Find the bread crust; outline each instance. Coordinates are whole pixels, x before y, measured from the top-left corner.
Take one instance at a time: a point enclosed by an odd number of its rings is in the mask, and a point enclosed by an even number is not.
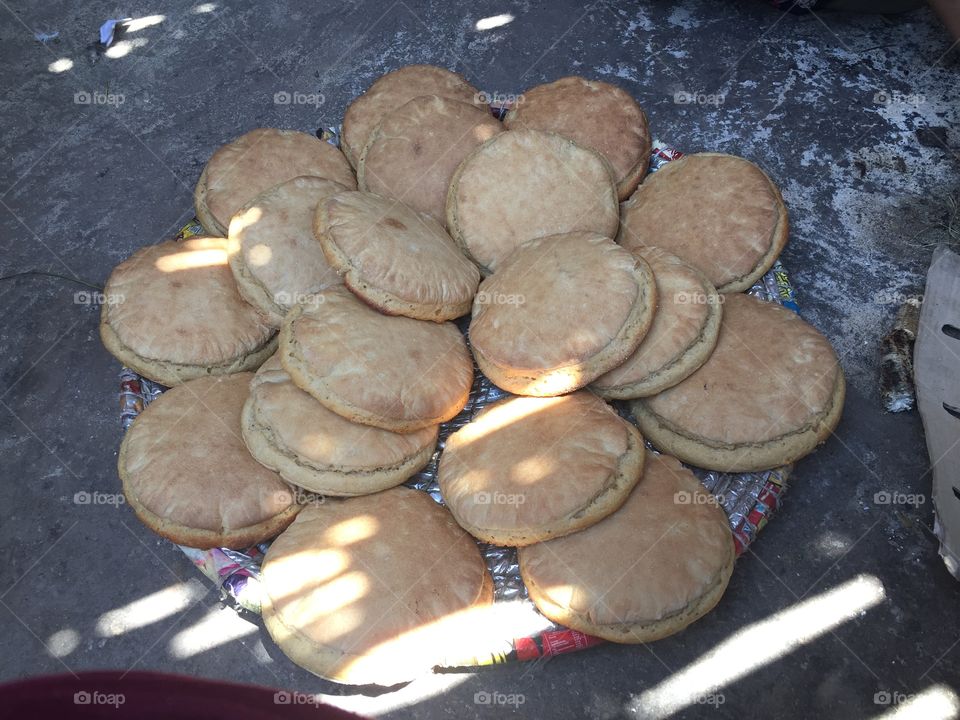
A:
[[[402,433],[408,433],[452,419],[466,405],[473,380],[473,366],[463,337],[453,324],[426,323],[408,318],[385,316],[366,306],[346,289],[331,289],[318,294],[316,304],[296,306],[285,318],[280,331],[279,351],[282,364],[294,383],[336,413],[354,422]],[[359,356],[389,376],[361,379],[357,376],[355,363]],[[307,316],[307,340],[300,329],[301,319]],[[336,346],[328,343],[331,331],[337,339]],[[342,362],[344,349],[351,362]]]
[[[643,245],[658,246],[700,269],[721,293],[738,293],[749,289],[772,267],[787,242],[789,231],[788,213],[779,189],[759,167],[744,158],[721,153],[696,153],[670,162],[643,182],[629,200],[621,205],[621,221],[617,241],[628,249]]]
[[[242,356],[223,364],[213,365],[195,365],[169,362],[143,357],[122,343],[114,330],[102,319],[99,328],[101,340],[107,350],[125,366],[133,370],[140,375],[168,387],[172,387],[197,378],[212,376],[229,375],[241,372],[255,371],[271,356],[276,352],[278,345],[278,337],[275,333],[263,345]]]
[[[628,253],[603,236],[582,232],[535,239],[519,247],[496,273],[481,284],[474,306],[470,332],[473,353],[479,368],[498,387],[519,395],[554,396],[578,390],[620,364],[635,351],[652,324],[657,301],[654,276],[645,260]],[[515,305],[497,302],[497,298],[524,298]],[[581,339],[582,329],[592,322],[590,339]]]
[[[470,103],[477,102],[479,92],[461,75],[444,68],[421,64],[405,66],[381,76],[361,95],[354,99],[346,109],[343,120],[341,139],[341,148],[353,168],[359,167],[360,156],[373,131],[384,115],[417,97],[431,94]]]
[[[464,159],[451,180],[447,195],[446,216],[448,231],[467,256],[474,260],[484,276],[491,275],[520,244],[535,238],[574,232],[592,232],[611,238],[615,237],[620,222],[615,173],[605,157],[558,134],[533,130],[511,130],[495,136],[480,146]]]
[[[296,523],[269,548],[262,567],[262,615],[269,634],[289,658],[315,675],[341,683],[391,685],[409,680],[428,672],[456,649],[456,637],[443,632],[445,621],[483,611],[493,601],[493,582],[476,544],[456,525],[448,511],[419,491],[399,486],[374,495],[336,500],[306,508]],[[423,555],[432,558],[425,569]]]
[[[263,365],[251,383],[250,394],[244,405],[241,418],[242,435],[247,448],[258,462],[276,471],[287,481],[312,492],[332,496],[353,496],[373,493],[401,484],[426,465],[435,451],[439,427],[426,428],[414,434],[400,435],[369,426],[354,425],[294,386],[275,355]],[[323,442],[310,443],[310,436],[322,436]]]
[[[317,246],[313,233],[313,221],[316,205],[328,196],[350,190],[346,185],[324,178],[309,176],[298,176],[275,186],[254,197],[232,217],[228,230],[230,267],[242,298],[269,317],[274,326],[278,327],[287,311],[300,300],[313,293],[342,282],[334,269],[328,266],[322,250]],[[256,258],[257,253],[265,257]]]
[[[581,391],[558,399],[511,398],[487,407],[478,417],[448,438],[438,472],[438,483],[445,502],[461,526],[481,541],[499,545],[519,547],[566,535],[590,526],[619,509],[642,476],[645,451],[641,434],[592,393]],[[500,415],[512,412],[512,407],[534,411],[499,428]],[[524,471],[524,466],[542,464],[544,452],[562,466],[544,474],[540,466]],[[516,509],[495,501],[498,496],[512,497],[523,506]],[[510,444],[498,436],[498,428],[511,433]],[[613,450],[621,433],[625,434],[619,454]],[[559,423],[558,411],[568,415],[568,421]],[[532,481],[528,483],[515,481],[517,474]],[[549,499],[539,489],[548,485]],[[599,477],[601,465],[606,469],[603,478]],[[583,463],[584,471],[578,472],[578,461]],[[540,516],[534,524],[529,515]]]
[[[633,401],[630,406],[641,430],[653,445],[696,466],[724,472],[754,472],[792,463],[812,452],[830,436],[836,428],[841,417],[845,398],[845,382],[842,370],[838,371],[830,404],[825,411],[808,425],[791,433],[763,442],[722,445],[701,436],[692,436],[645,406],[642,400]]]
[[[199,549],[222,547],[242,549],[276,536],[292,522],[301,509],[294,492],[277,475],[260,466],[247,454],[240,437],[240,409],[251,374],[243,373],[224,378],[202,378],[164,393],[141,413],[124,436],[118,456],[118,470],[126,500],[140,520],[155,533],[178,544]],[[192,464],[189,456],[170,459],[181,442],[176,436],[178,429],[186,433],[193,449],[202,448],[207,452]],[[260,521],[228,528],[227,523],[238,516],[250,518],[266,515],[265,504],[275,511]],[[215,471],[217,454],[230,458],[222,476]],[[191,500],[201,501],[207,505],[202,511],[191,507]],[[210,516],[219,517],[219,528],[212,528]]]
[[[651,150],[651,138],[646,115],[634,98],[617,86],[576,76],[570,76],[525,90],[504,118],[504,126],[510,130],[524,128],[557,133],[603,155],[613,166],[617,182],[618,198],[625,201],[634,192],[648,169]]]
[[[740,294],[726,295],[719,339],[712,355],[699,369],[678,384],[654,396],[631,401],[631,408],[645,437],[657,447],[693,465],[728,472],[751,472],[788,464],[811,452],[835,430],[841,416],[845,394],[845,378],[835,351],[825,337],[796,314],[775,303]]]
[[[503,125],[484,107],[435,95],[428,95],[415,98],[386,114],[371,134],[361,154],[357,168],[358,189],[399,200],[416,211],[429,214],[442,224],[446,221],[445,204],[450,180],[462,160],[474,149],[494,135],[503,132]]]
[[[653,395],[678,383],[697,370],[711,355],[718,339],[722,315],[723,299],[703,273],[672,255],[657,248],[644,247],[633,250],[648,261],[654,273],[657,289],[657,309],[651,328],[635,352],[621,365],[598,378],[591,385],[592,390],[605,399],[631,399]],[[650,354],[655,357],[673,342],[675,350],[658,364],[651,362]],[[702,310],[695,332],[692,328],[692,313]],[[690,336],[677,347],[674,338]]]
[[[564,626],[618,643],[645,643],[674,634],[709,612],[724,594],[735,563],[735,548],[727,516],[692,473],[672,457],[648,453],[642,479],[621,508],[592,527],[565,537],[521,548],[518,553],[521,574],[530,597],[543,614]]]
[[[469,313],[480,279],[479,271],[461,252],[436,219],[393,200],[365,192],[346,192],[326,198],[317,205],[314,222],[314,233],[329,263],[342,277],[347,287],[366,302],[384,313],[441,323]]]
[[[326,178],[340,183],[351,189],[356,189],[356,179],[350,164],[339,149],[304,132],[271,128],[259,128],[250,131],[217,149],[204,167],[194,191],[194,203],[197,217],[208,234],[226,237],[232,216],[256,196],[272,187],[298,176],[310,176]]]
[[[269,318],[242,299],[228,266],[227,240],[219,237],[193,237],[182,242],[170,241],[142,248],[115,268],[106,283],[99,327],[100,337],[106,349],[124,364],[147,378],[168,386],[205,376],[224,375],[256,369],[276,348],[276,335]]]

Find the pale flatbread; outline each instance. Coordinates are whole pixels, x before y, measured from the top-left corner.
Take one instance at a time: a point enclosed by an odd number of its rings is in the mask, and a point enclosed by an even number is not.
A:
[[[142,522],[158,534],[182,545],[203,549],[222,547],[242,549],[274,537],[293,521],[300,508],[290,487],[274,472],[257,463],[247,451],[241,438],[240,417],[252,373],[239,373],[223,378],[198,378],[161,394],[139,415],[125,435],[119,453],[118,467],[126,499]]]
[[[113,270],[104,290],[105,300],[101,313],[100,334],[105,347],[124,364],[144,376],[168,386],[199,377],[254,370],[276,350],[276,335],[268,317],[241,298],[228,265],[228,240],[215,237],[194,237],[181,242],[170,241],[140,249]]]
[[[331,410],[353,421],[398,432],[411,432],[451,419],[464,407],[468,398],[473,376],[473,366],[463,336],[452,323],[433,323],[382,314],[366,305],[345,288],[334,288],[318,294],[315,301],[295,308],[287,315],[281,328],[280,353],[281,362],[295,384],[313,396]]]
[[[438,426],[427,427],[412,433],[402,434],[354,423],[329,410],[311,396],[294,385],[275,354],[260,368],[251,384],[249,397],[244,405],[242,421],[243,438],[252,455],[264,465],[278,471],[285,480],[313,492],[333,496],[352,496],[377,492],[404,482],[430,462],[437,440]]]
[[[357,173],[359,189],[399,200],[416,211],[429,214],[442,223],[446,222],[445,207],[449,183],[461,161],[478,146],[503,130],[501,123],[486,109],[464,102],[434,95],[414,99],[386,114],[372,134],[360,158]]]
[[[366,302],[384,313],[437,322],[454,319],[469,312],[480,280],[480,273],[433,217],[416,211],[395,200],[364,192],[346,192],[327,198],[318,205],[314,232],[331,266],[341,273],[346,285]]]
[[[825,337],[796,314],[779,305],[742,294],[726,295],[718,344],[705,364],[682,382],[654,396],[630,403],[644,436],[656,446],[693,465],[716,470],[739,472],[762,470],[788,464],[811,452],[834,431],[842,412],[845,390],[844,376],[835,351]]]
[[[438,482],[444,501],[462,527],[481,540],[497,545],[520,546],[566,535],[594,524],[620,507],[641,476],[644,454],[643,440],[639,433],[600,398],[586,390],[554,398],[513,397],[485,407],[474,419],[447,439],[438,472]]]
[[[322,249],[313,234],[313,220],[318,203],[328,196],[348,190],[346,186],[323,178],[304,176],[287,181],[259,195],[234,215],[229,226],[230,266],[243,299],[265,312],[277,328],[288,310],[311,294],[341,283],[340,275],[328,265]]]
[[[651,149],[651,138],[646,115],[634,98],[620,88],[608,83],[572,76],[525,90],[503,120],[507,129],[532,129],[557,133],[601,154],[609,161],[615,172],[619,198],[624,201],[633,193],[647,170]]]
[[[601,235],[581,232],[530,240],[515,251],[494,274],[483,281],[475,299],[469,335],[478,366],[495,385],[515,394],[546,396],[563,394],[583,387],[623,362],[637,348],[651,324],[657,304],[654,276],[647,263]]]
[[[635,352],[620,365],[596,379],[590,386],[600,396],[610,399],[628,399],[653,395],[679,382],[692,373],[708,359],[718,338],[721,319],[723,298],[701,272],[672,255],[656,247],[638,247],[633,250],[648,262],[654,273],[657,291],[657,309],[650,329]]]
[[[720,293],[741,292],[748,289],[773,265],[786,243],[788,235],[788,215],[779,190],[761,169],[744,158],[716,153],[700,153],[686,156],[668,163],[647,178],[621,209],[621,226],[617,241],[629,248],[648,245],[662,248],[701,270]]]
[[[444,68],[428,65],[409,65],[386,74],[377,79],[366,92],[354,99],[345,112],[342,129],[341,146],[351,165],[357,168],[361,154],[375,128],[386,114],[417,97],[428,95],[436,95],[469,103],[477,102],[479,92],[460,75]]]
[[[262,128],[251,131],[218,149],[209,160],[200,177],[194,195],[196,213],[205,230],[212,235],[226,236],[231,218],[252,199],[269,188],[298,176],[314,176],[336,181],[351,189],[356,189],[356,180],[350,165],[339,149],[311,135],[299,131]]]
[[[540,237],[582,231],[592,232],[613,238],[619,225],[616,182],[611,166],[601,155],[559,135],[532,130],[515,130],[499,134],[479,147],[461,163],[450,184],[446,207],[448,232],[485,273],[490,275],[521,243]]]
[[[322,677],[342,683],[391,685],[413,679],[461,652],[460,631],[473,612],[483,612],[492,602],[493,582],[475,542],[456,524],[449,512],[420,491],[400,487],[357,498],[329,499],[321,505],[309,505],[268,550],[261,571],[263,621],[272,638],[295,663]]]
[[[674,634],[709,612],[722,597],[731,575],[736,551],[726,515],[693,474],[673,457],[648,453],[642,479],[619,510],[584,531],[557,539],[519,549],[520,572],[532,600],[545,616],[565,626],[619,643],[645,643]]]

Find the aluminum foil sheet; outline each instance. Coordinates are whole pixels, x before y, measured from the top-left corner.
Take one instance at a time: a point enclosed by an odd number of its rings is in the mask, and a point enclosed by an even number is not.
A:
[[[476,665],[518,660],[529,660],[582,649],[603,641],[557,625],[541,615],[529,599],[519,569],[516,549],[491,545],[477,541],[494,581],[496,603],[517,603],[521,615],[528,615],[527,636],[492,638],[489,656],[456,659],[455,665]],[[784,467],[762,472],[734,474],[691,468],[728,515],[738,555],[744,552],[779,506],[791,467]],[[180,546],[182,550],[204,574],[219,586],[222,599],[229,604],[259,613],[259,568],[269,543],[263,543],[242,552],[228,549],[199,550]],[[483,407],[511,395],[494,385],[475,368],[475,378],[467,405],[455,419],[441,425],[438,446],[428,465],[406,483],[409,487],[429,493],[434,500],[442,504],[437,481],[437,468],[447,437],[470,421]],[[120,418],[125,430],[142,409],[166,389],[124,367],[121,373]],[[786,271],[779,262],[747,292],[763,300],[779,303],[797,312],[793,289]],[[683,154],[655,140],[650,167],[652,172]],[[199,223],[193,221],[181,230],[178,240],[202,233]],[[626,403],[614,402],[614,406],[623,417],[632,420]],[[322,139],[336,143],[335,128],[323,128]],[[458,325],[465,335],[469,319],[461,318]]]

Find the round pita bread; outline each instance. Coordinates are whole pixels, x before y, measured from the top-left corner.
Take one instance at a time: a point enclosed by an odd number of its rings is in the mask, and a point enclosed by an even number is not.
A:
[[[218,149],[209,160],[200,177],[194,195],[196,215],[206,231],[212,235],[226,236],[231,218],[247,203],[265,190],[298,176],[316,176],[339,182],[350,189],[356,189],[356,179],[350,166],[343,154],[335,147],[309,134],[297,131],[262,128],[253,130]]]
[[[619,200],[626,200],[634,191],[647,171],[651,150],[651,138],[646,115],[635,99],[622,89],[608,83],[572,76],[525,90],[504,118],[504,125],[508,130],[531,129],[557,133],[601,154],[610,162],[616,175]]]
[[[179,544],[200,549],[219,547],[242,549],[275,536],[292,522],[300,508],[290,487],[277,474],[256,462],[247,451],[240,434],[240,417],[252,373],[239,373],[223,378],[198,378],[165,392],[147,406],[127,431],[119,452],[118,468],[126,499],[141,521],[156,533]]]
[[[318,202],[329,196],[349,189],[345,185],[323,178],[304,176],[289,180],[260,194],[233,216],[229,224],[230,265],[240,293],[245,300],[265,313],[277,328],[288,310],[311,294],[341,283],[339,275],[330,267],[313,233],[313,219]]]
[[[469,103],[475,103],[479,92],[460,75],[444,68],[428,65],[409,65],[386,74],[377,79],[366,92],[355,99],[348,107],[343,118],[341,146],[345,155],[354,168],[358,166],[361,153],[367,144],[373,131],[387,113],[420,96],[435,95]]]
[[[99,334],[107,350],[123,363],[145,377],[169,387],[197,377],[226,374],[255,369],[276,350],[276,335],[268,318],[241,298],[228,265],[228,241],[224,238],[194,237],[181,242],[169,241],[140,249],[114,269],[105,287]]]
[[[398,200],[417,211],[429,214],[442,223],[446,222],[445,207],[449,183],[461,161],[477,147],[503,130],[501,123],[486,109],[464,102],[434,95],[415,98],[386,114],[373,132],[360,158],[357,173],[359,189]]]
[[[589,527],[619,508],[641,476],[644,454],[643,440],[638,431],[597,396],[585,390],[554,398],[512,397],[485,407],[473,420],[447,438],[438,471],[438,483],[445,503],[460,525],[480,540],[498,545],[521,546],[561,536]]]
[[[476,543],[458,527],[449,512],[421,492],[401,487],[370,495],[309,505],[267,551],[261,573],[263,622],[274,641],[292,661],[323,678],[343,683],[391,685],[411,680],[458,653],[460,634],[473,613],[481,613],[492,604],[493,584]]]
[[[461,163],[451,182],[447,198],[447,227],[452,237],[477,264],[485,275],[493,272],[516,247],[534,238],[580,231],[594,232],[612,239],[616,234],[619,222],[616,183],[611,166],[602,156],[559,135],[532,130],[515,130],[499,134],[479,147]]]
[[[722,597],[733,569],[736,552],[726,515],[695,477],[673,457],[648,453],[642,479],[619,510],[582,532],[519,549],[520,571],[531,598],[543,615],[560,624],[616,643],[645,643],[675,634],[710,611]]]
[[[520,246],[494,274],[483,281],[475,299],[470,329],[471,345],[479,368],[496,385],[515,394],[545,396],[560,395],[580,388],[622,363],[637,347],[650,327],[656,307],[656,289],[653,274],[648,264],[605,237],[591,233],[581,232],[535,239]]]
[[[645,437],[658,447],[695,466],[729,472],[746,472],[767,469],[791,463],[811,452],[833,432],[842,412],[845,390],[844,375],[833,347],[821,333],[785,307],[742,294],[726,295],[718,341],[711,356],[703,366],[680,383],[651,397],[633,401],[631,407]]]
[[[453,323],[433,323],[382,314],[367,306],[345,288],[333,288],[318,294],[312,302],[296,307],[286,316],[280,332],[280,356],[283,366],[295,384],[333,411],[355,422],[399,432],[409,433],[454,418],[466,404],[473,379],[473,366],[464,338]]]
[[[679,382],[699,368],[709,357],[716,343],[721,323],[723,298],[701,272],[661,249],[652,247],[640,247],[633,251],[648,262],[654,274],[657,291],[657,308],[651,327],[638,348],[624,363],[596,379],[590,386],[600,396],[609,399],[628,399],[653,395]]]
[[[333,496],[352,496],[373,493],[395,486],[407,480],[429,462],[436,446],[438,426],[427,427],[409,434],[401,434],[354,423],[331,411],[293,384],[276,354],[260,368],[250,386],[250,395],[243,408],[242,423],[243,438],[252,455],[264,465],[279,472],[283,479],[313,492]]]
[[[625,247],[656,246],[676,255],[686,262],[700,269],[721,293],[741,292],[748,289],[772,267],[787,241],[789,223],[786,209],[779,190],[761,169],[744,158],[718,153],[698,153],[670,162],[648,177],[621,209],[621,225],[617,241]]]
[[[440,322],[456,318],[469,312],[480,280],[480,273],[433,217],[416,211],[395,200],[364,192],[346,192],[326,198],[317,207],[315,233],[330,265],[342,275],[345,283],[353,292],[384,313]]]

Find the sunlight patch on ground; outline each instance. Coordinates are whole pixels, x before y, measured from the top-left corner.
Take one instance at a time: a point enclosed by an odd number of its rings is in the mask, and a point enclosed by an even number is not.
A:
[[[646,718],[666,718],[684,708],[700,703],[717,690],[787,655],[799,647],[809,643],[882,602],[885,597],[885,590],[880,580],[872,575],[863,574],[818,595],[800,601],[768,618],[748,625],[691,664],[635,698],[628,706],[630,713]]]
[[[474,28],[479,31],[488,30],[503,26],[512,22],[515,18],[512,14],[506,13],[488,17],[477,21]]]

